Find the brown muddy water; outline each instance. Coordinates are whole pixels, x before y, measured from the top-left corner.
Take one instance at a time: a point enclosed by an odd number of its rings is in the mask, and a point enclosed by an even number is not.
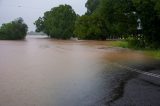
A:
[[[112,66],[109,62],[144,62],[149,59],[140,52],[134,52],[130,50],[120,48],[116,48],[110,47],[109,42],[105,41],[74,41],[52,40],[42,37],[37,36],[37,37],[30,36],[23,41],[0,41],[0,106],[88,106],[105,105],[113,99],[115,86],[113,83],[117,84],[116,80],[117,76],[122,76],[127,72],[121,70],[117,67]]]

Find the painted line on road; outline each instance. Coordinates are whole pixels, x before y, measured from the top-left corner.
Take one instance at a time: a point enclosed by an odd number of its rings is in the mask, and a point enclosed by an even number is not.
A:
[[[160,78],[160,75],[158,74],[147,72],[137,69],[136,69],[126,66],[116,63],[110,63],[118,67],[129,70],[130,71],[135,72],[149,76],[157,78]]]

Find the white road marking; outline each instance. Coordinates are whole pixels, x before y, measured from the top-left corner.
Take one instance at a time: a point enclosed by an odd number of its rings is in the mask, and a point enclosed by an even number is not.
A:
[[[137,69],[132,68],[127,66],[116,63],[110,63],[118,67],[129,70],[130,71],[135,72],[149,76],[157,78],[160,78],[160,75],[158,74],[147,72]]]

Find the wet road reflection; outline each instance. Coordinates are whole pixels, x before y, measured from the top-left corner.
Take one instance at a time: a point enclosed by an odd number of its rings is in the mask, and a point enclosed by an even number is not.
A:
[[[145,56],[141,53],[135,53],[129,50],[124,50],[120,48],[114,48],[109,46],[109,42],[103,41],[71,41],[53,40],[36,37],[29,37],[24,41],[0,41],[0,105],[5,106],[99,106],[114,105],[113,102],[119,99],[124,93],[124,88],[127,81],[133,78],[137,77],[137,73],[129,72],[128,70],[122,69],[111,64],[111,63],[116,62],[132,66],[138,64],[143,64],[148,62],[149,58]]]

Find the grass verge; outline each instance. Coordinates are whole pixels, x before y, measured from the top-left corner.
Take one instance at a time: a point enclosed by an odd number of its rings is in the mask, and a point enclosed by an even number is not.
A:
[[[140,48],[137,49],[130,47],[127,41],[111,41],[111,46],[117,47],[128,48],[136,50],[140,50],[141,51],[147,55],[148,55],[154,58],[159,59],[160,59],[160,50],[156,50],[146,49],[138,49]]]
[[[128,43],[127,41],[111,41],[111,46],[117,47],[128,48],[129,48]]]
[[[144,53],[157,59],[160,59],[160,50],[144,50],[143,49]]]

